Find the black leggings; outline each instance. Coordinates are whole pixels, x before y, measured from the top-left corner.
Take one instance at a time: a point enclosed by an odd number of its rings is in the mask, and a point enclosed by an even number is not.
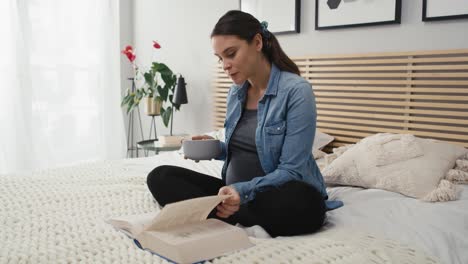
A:
[[[239,211],[228,218],[220,218],[216,216],[216,208],[210,213],[209,218],[217,218],[231,224],[239,223],[244,226],[260,225],[272,236],[289,236],[310,233],[318,230],[323,224],[325,217],[325,202],[320,192],[310,185],[300,181],[290,181],[279,187],[272,187],[256,194],[255,199],[245,204],[241,205]],[[147,182],[150,191],[161,206],[171,203],[187,199],[218,194],[218,190],[225,185],[223,180],[180,167],[166,165],[157,167],[148,175]]]

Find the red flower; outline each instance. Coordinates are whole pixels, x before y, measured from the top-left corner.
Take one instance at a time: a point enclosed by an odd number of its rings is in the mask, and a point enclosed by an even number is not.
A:
[[[160,49],[161,47],[159,43],[155,41],[153,41],[153,47],[156,49]]]
[[[126,46],[125,49],[121,52],[133,52],[133,47],[130,45]]]
[[[128,45],[128,47],[127,45],[123,51],[122,49],[122,53],[127,56],[128,60],[131,62],[132,62],[136,59],[136,55],[133,53],[133,49],[132,46]]]
[[[132,46],[131,45],[127,45],[124,50],[121,51],[121,53],[125,55],[132,64],[134,62],[136,58],[136,54],[135,54]],[[159,43],[155,41],[153,41],[153,47],[156,49],[160,49],[161,47]]]

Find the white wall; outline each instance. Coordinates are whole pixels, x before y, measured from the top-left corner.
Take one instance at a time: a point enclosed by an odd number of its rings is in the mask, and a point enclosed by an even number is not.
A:
[[[187,84],[188,104],[181,106],[181,110],[176,112],[173,127],[173,133],[200,133],[211,129],[212,109],[211,82],[215,60],[211,47],[210,32],[220,16],[228,10],[238,8],[238,0],[199,0],[195,1],[181,0],[139,0],[134,2],[134,41],[139,62],[143,66],[147,66],[154,60],[165,63],[176,73],[183,75]],[[164,127],[159,116],[157,124],[158,135],[169,134],[169,129]],[[148,137],[150,118],[142,113],[145,137]],[[156,51],[152,48],[153,39],[161,44],[162,48]]]
[[[433,22],[422,22],[422,0],[402,0],[401,24],[395,24],[363,27],[335,29],[331,30],[315,30],[315,0],[302,0],[301,13],[301,33],[297,35],[279,36],[279,39],[285,51],[292,56],[297,56],[319,54],[336,54],[370,52],[401,51],[451,49],[468,48],[468,19],[458,20],[452,20]]]
[[[140,62],[148,66],[152,57],[169,65],[175,72],[183,74],[187,83],[189,104],[182,106],[181,111],[176,113],[174,124],[174,132],[200,133],[211,129],[212,116],[211,91],[212,70],[216,60],[212,53],[209,35],[218,18],[228,10],[238,8],[239,0],[135,0],[133,10],[134,31],[133,36]],[[468,48],[468,19],[434,22],[421,22],[422,1],[410,0],[403,0],[401,24],[317,31],[314,28],[315,0],[302,0],[301,13],[301,33],[297,34],[277,36],[287,54],[293,56],[320,54],[334,54],[391,51],[403,51]],[[153,39],[161,42],[162,48],[153,54],[151,44]],[[147,137],[150,118],[143,115],[145,137]],[[163,127],[162,122],[158,122],[158,134],[167,134],[168,130]]]

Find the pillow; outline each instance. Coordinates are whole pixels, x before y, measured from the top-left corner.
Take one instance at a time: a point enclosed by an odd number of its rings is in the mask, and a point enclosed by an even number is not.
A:
[[[446,179],[459,184],[468,184],[468,152],[466,155],[457,160],[456,159],[456,164],[455,168],[448,171],[446,175]]]
[[[319,159],[323,158],[327,156],[327,153],[324,152],[318,149],[316,149],[312,151],[312,156],[313,154],[314,159]]]
[[[313,154],[315,150],[320,150],[334,140],[334,137],[325,133],[322,132],[317,129],[315,135],[313,144],[312,149]]]
[[[425,201],[444,201],[455,200],[458,195],[456,186],[443,178],[454,165],[457,159],[468,151],[463,147],[436,140],[419,138],[408,134],[398,134],[380,133],[365,138],[351,147],[329,164],[322,172],[325,182],[329,184],[349,185],[367,188],[377,188],[400,193],[407,196],[421,199]]]

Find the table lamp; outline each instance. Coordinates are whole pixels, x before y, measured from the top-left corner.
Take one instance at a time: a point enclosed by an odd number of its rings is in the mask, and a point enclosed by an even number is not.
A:
[[[184,79],[185,78],[180,75],[178,79],[173,98],[172,102],[179,108],[181,104],[187,104],[188,102],[186,88],[186,84]],[[172,107],[172,114],[171,123],[170,134],[172,137],[172,131],[174,115],[174,104]]]

